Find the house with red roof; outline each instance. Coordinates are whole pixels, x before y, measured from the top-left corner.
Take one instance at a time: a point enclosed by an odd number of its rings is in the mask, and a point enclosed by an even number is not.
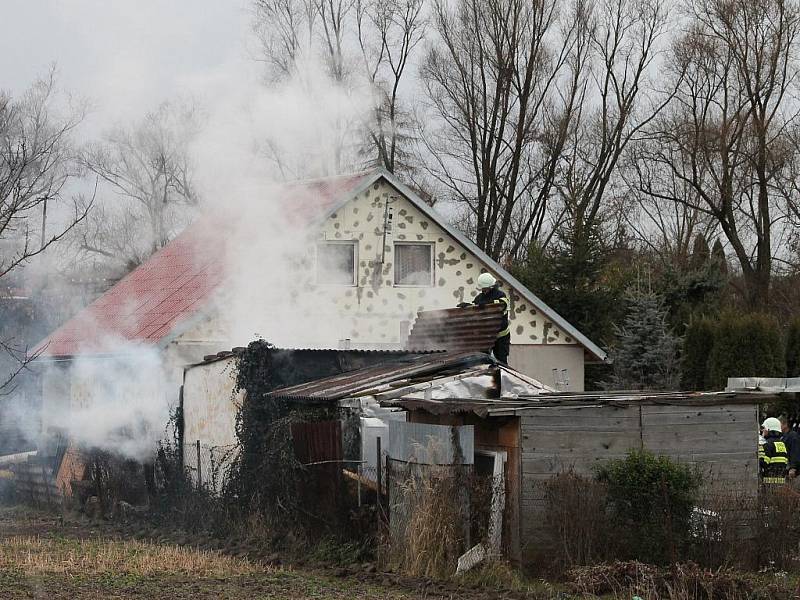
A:
[[[511,299],[511,366],[545,384],[573,391],[583,391],[584,362],[606,360],[603,351],[452,226],[408,187],[382,168],[363,173],[286,185],[279,190],[286,229],[300,223],[307,236],[301,240],[305,253],[284,276],[297,285],[289,291],[266,286],[260,298],[259,268],[268,269],[274,257],[256,255],[244,287],[235,257],[226,248],[238,237],[218,216],[205,216],[41,342],[37,362],[46,367],[42,379],[44,430],[58,423],[47,423],[48,406],[84,404],[98,399],[91,378],[78,382],[70,371],[77,361],[117,361],[143,348],[160,353],[168,376],[167,397],[176,400],[185,366],[201,361],[203,356],[250,341],[231,335],[227,325],[232,319],[246,322],[248,309],[260,322],[247,335],[257,334],[281,346],[335,348],[345,343],[351,348],[388,349],[401,347],[419,311],[452,307],[475,296],[477,275],[488,271],[495,276]],[[254,244],[254,252],[271,246]]]

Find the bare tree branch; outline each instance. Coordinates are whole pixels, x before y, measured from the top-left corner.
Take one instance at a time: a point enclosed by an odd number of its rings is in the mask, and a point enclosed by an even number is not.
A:
[[[194,106],[165,103],[145,117],[141,122],[129,128],[118,128],[109,132],[103,142],[89,146],[82,156],[82,164],[104,185],[101,191],[111,192],[76,233],[76,246],[80,255],[97,255],[112,259],[129,270],[166,245],[187,222],[191,208],[198,202],[192,183],[193,165],[187,148],[198,127]]]
[[[487,3],[476,0],[460,0],[454,4],[439,0],[433,6],[433,23],[440,41],[430,49],[422,69],[422,75],[432,109],[444,125],[423,139],[434,161],[430,175],[442,183],[447,198],[466,205],[473,221],[476,243],[495,259],[508,254],[540,235],[552,186],[552,176],[566,139],[573,98],[579,91],[568,81],[563,89],[559,80],[576,44],[576,26],[570,23],[560,37],[556,2],[549,0],[503,0]]]
[[[793,0],[703,0],[687,5],[691,28],[675,42],[670,63],[674,72],[680,72],[682,80],[670,109],[653,129],[651,139],[637,150],[640,166],[639,190],[651,198],[678,203],[712,217],[726,238],[737,259],[743,275],[749,304],[756,309],[768,302],[775,254],[774,237],[798,200],[792,185],[785,183],[792,178],[798,156],[797,146],[792,144],[790,134],[798,122],[791,95],[798,77],[796,58],[800,13]]]

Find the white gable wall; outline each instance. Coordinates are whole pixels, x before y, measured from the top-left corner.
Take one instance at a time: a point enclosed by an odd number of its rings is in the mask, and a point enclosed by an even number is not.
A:
[[[252,330],[280,347],[338,347],[340,340],[349,339],[353,348],[400,348],[405,341],[410,327],[419,311],[454,307],[461,302],[470,302],[477,293],[476,279],[488,266],[421,211],[385,179],[379,179],[344,205],[321,224],[315,237],[309,240],[306,255],[286,278],[281,290],[270,290],[269,297],[250,299],[259,306],[245,306],[267,322],[253,323]],[[584,350],[574,339],[500,278],[503,290],[510,296],[512,345],[510,364],[520,371],[548,385],[555,385],[553,369],[567,370],[571,391],[583,391]],[[398,243],[418,242],[433,245],[433,286],[394,286],[394,253]],[[356,242],[356,269],[355,285],[318,284],[316,271],[317,243],[328,242]],[[210,342],[223,339],[225,311],[237,311],[243,305],[221,300],[218,304],[223,314],[212,314],[208,320],[194,325],[170,344],[187,348],[200,345],[206,354],[246,343],[249,339],[235,339],[209,346]],[[387,200],[393,212],[393,226],[382,257],[384,217]]]
[[[339,319],[340,338],[351,338],[353,345],[402,344],[408,331],[399,323],[412,323],[418,311],[455,307],[459,302],[472,300],[477,293],[476,282],[478,275],[489,268],[442,228],[433,222],[385,180],[380,180],[361,193],[330,217],[320,230],[319,241],[357,241],[357,286],[311,286],[323,305]],[[511,327],[512,339],[511,364],[523,372],[549,385],[553,385],[552,368],[567,369],[572,391],[583,390],[583,373],[584,353],[581,346],[513,289],[501,282],[511,301]],[[394,242],[412,242],[431,243],[434,247],[434,286],[398,287],[394,285]],[[387,235],[384,261],[381,265],[385,204],[389,200],[394,216],[392,233]]]

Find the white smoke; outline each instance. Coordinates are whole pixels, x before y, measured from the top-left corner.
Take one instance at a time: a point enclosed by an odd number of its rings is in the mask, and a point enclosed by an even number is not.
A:
[[[218,97],[195,147],[199,189],[208,209],[219,212],[229,228],[226,232],[226,283],[218,312],[225,319],[231,345],[245,344],[258,334],[275,344],[292,347],[336,345],[342,331],[330,314],[319,319],[322,307],[312,288],[316,230],[314,224],[300,215],[303,203],[314,200],[286,190],[284,180],[313,178],[351,172],[357,169],[357,128],[368,116],[375,99],[368,93],[358,94],[330,79],[322,65],[303,59],[294,76],[280,83],[265,87],[253,65],[234,75],[237,80],[220,83],[227,92]]]
[[[157,441],[163,438],[171,410],[178,399],[172,391],[160,352],[154,348],[137,345],[118,343],[116,347],[119,354],[104,358],[79,358],[71,365],[71,390],[72,406],[62,415],[55,414],[69,439],[80,446],[111,451],[126,457],[142,460],[152,457]]]
[[[333,175],[358,169],[359,126],[368,118],[376,100],[366,86],[355,92],[330,79],[324,66],[302,58],[294,76],[277,84],[264,85],[261,65],[241,55],[218,68],[187,80],[182,93],[193,96],[207,120],[191,146],[196,175],[195,185],[205,208],[227,239],[225,259],[227,278],[216,308],[227,329],[230,345],[245,344],[257,334],[280,346],[334,346],[342,333],[335,314],[321,305],[313,292],[314,228],[307,220],[297,219],[297,206],[291,203],[282,185],[286,180]],[[149,457],[164,434],[170,412],[178,398],[178,382],[161,349],[108,339],[104,345],[114,349],[114,356],[77,358],[69,362],[69,374],[63,373],[58,365],[43,363],[45,380],[62,380],[61,402],[45,402],[41,427],[61,429],[79,446],[99,448],[140,460]],[[137,69],[138,76],[147,78],[146,69]]]

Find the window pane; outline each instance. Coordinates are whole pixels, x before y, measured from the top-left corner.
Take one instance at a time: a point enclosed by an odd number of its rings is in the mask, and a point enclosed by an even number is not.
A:
[[[394,248],[395,276],[395,285],[411,285],[428,286],[432,285],[432,244],[396,244]]]
[[[324,243],[317,246],[317,279],[318,283],[330,284],[353,285],[354,281],[355,257],[355,243]]]

